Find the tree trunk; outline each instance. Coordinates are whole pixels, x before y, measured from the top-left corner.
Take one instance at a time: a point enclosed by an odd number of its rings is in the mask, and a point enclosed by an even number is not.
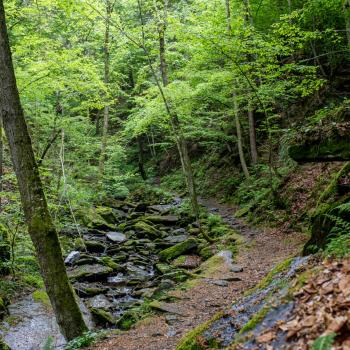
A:
[[[3,188],[3,166],[4,154],[3,135],[3,124],[2,117],[0,114],[0,191],[2,194]],[[3,206],[2,200],[2,196],[0,193],[0,214],[2,211],[2,204]]]
[[[348,45],[349,47],[350,45],[350,0],[345,0],[343,4],[344,12],[345,14],[346,30]]]
[[[111,0],[106,0],[106,9],[105,26],[104,49],[104,82],[107,90],[110,78],[110,25],[111,15],[113,10],[113,6],[110,1]],[[102,137],[101,144],[101,150],[99,162],[99,177],[101,182],[104,174],[104,169],[106,157],[107,141],[108,137],[109,119],[109,108],[108,101],[105,101],[106,105],[104,108],[103,117]]]
[[[237,136],[237,143],[239,154],[239,156],[241,164],[245,177],[248,178],[250,177],[248,169],[246,163],[243,148],[242,135],[240,123],[239,118],[239,109],[238,105],[237,98],[234,93],[234,112],[236,128]]]
[[[18,94],[5,22],[4,2],[0,0],[0,115],[3,119],[4,127],[8,141],[13,165],[17,178],[23,208],[29,232],[35,248],[48,295],[50,299],[59,326],[66,339],[70,340],[83,334],[87,329],[73,291],[68,279],[56,230],[51,219],[35,159],[31,141]]]
[[[246,163],[243,148],[242,133],[239,119],[239,115],[237,97],[235,91],[233,94],[234,109],[234,113],[236,129],[237,140],[237,144],[239,155],[241,165],[246,178],[249,178],[249,172]],[[232,36],[231,29],[231,17],[230,4],[230,0],[225,0],[226,2],[226,14],[228,26],[228,35],[231,39]]]
[[[138,164],[139,172],[143,180],[147,180],[147,175],[144,166],[144,152],[142,136],[138,136],[137,139],[138,144],[139,156]]]
[[[252,164],[255,165],[257,164],[258,160],[257,146],[256,139],[256,129],[255,125],[254,112],[249,103],[248,108],[249,130],[250,148],[251,152]]]
[[[185,180],[193,211],[197,219],[199,218],[199,208],[195,182],[193,174],[193,170],[188,150],[188,145],[183,134],[178,116],[171,111],[168,101],[166,99],[163,91],[161,91],[164,101],[166,109],[171,120],[171,125],[176,136],[176,144],[178,149]],[[164,0],[164,14],[162,22],[158,27],[159,36],[160,68],[163,85],[165,88],[169,82],[167,70],[165,38],[167,18],[167,0]]]

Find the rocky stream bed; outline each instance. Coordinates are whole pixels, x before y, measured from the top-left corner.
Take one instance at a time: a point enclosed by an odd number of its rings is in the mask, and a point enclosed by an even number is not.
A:
[[[187,216],[175,215],[172,211],[181,204],[181,198],[176,198],[169,204],[152,205],[115,202],[111,206],[93,208],[80,214],[80,228],[63,230],[61,235],[68,236],[74,241],[74,249],[65,256],[67,271],[75,290],[81,301],[82,309],[91,328],[128,328],[133,321],[135,307],[141,306],[145,299],[150,300],[188,278],[188,271],[199,266],[203,256],[208,253],[208,245],[205,240],[198,239],[199,228],[197,223]],[[38,350],[43,348],[50,338],[56,349],[63,349],[65,341],[60,334],[50,307],[33,295],[29,295],[9,307],[9,316],[2,325],[2,336],[12,350]]]

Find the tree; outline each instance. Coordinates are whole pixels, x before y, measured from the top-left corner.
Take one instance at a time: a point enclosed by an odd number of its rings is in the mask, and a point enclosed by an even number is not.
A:
[[[3,1],[0,0],[0,70],[1,74],[0,87],[0,116],[3,120],[4,127],[9,145],[13,165],[16,175],[23,209],[28,227],[28,231],[35,247],[46,289],[55,313],[58,324],[65,338],[69,340],[81,335],[87,330],[73,290],[68,279],[56,230],[49,212],[33,150],[31,140],[21,104],[16,82],[7,32]]]

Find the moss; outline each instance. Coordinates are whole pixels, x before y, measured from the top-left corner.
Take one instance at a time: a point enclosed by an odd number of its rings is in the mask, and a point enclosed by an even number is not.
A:
[[[49,307],[51,306],[49,298],[47,294],[44,290],[36,290],[32,295],[35,302],[43,304],[45,307]]]
[[[269,311],[270,309],[269,307],[265,306],[256,314],[240,329],[239,333],[241,334],[249,331],[255,329],[256,326],[261,323]]]
[[[24,283],[30,286],[38,288],[42,288],[44,287],[44,283],[42,278],[40,275],[36,274],[26,274],[22,276],[22,279]]]
[[[196,248],[197,248],[197,243],[196,239],[192,238],[190,238],[182,242],[177,244],[160,252],[159,255],[160,259],[164,261],[172,260],[173,259]]]
[[[188,258],[184,255],[183,255],[181,256],[180,256],[173,261],[172,264],[175,265],[175,266],[184,264],[186,262],[186,258]]]
[[[258,285],[251,289],[246,292],[245,295],[249,295],[258,290],[264,289],[268,287],[273,281],[275,276],[282,272],[286,271],[291,265],[293,258],[291,257],[276,265],[268,274],[265,278],[260,281]]]
[[[111,268],[116,271],[121,269],[121,265],[117,264],[112,258],[108,256],[104,256],[99,259],[102,263],[104,265]]]
[[[158,238],[160,235],[160,231],[159,231],[153,226],[149,224],[144,221],[137,221],[133,226],[136,231],[142,232],[146,234],[148,236],[152,238]]]
[[[224,316],[224,312],[220,312],[215,315],[215,316],[205,323],[200,325],[193,330],[186,334],[179,343],[176,348],[176,350],[204,350],[204,348],[198,343],[198,339],[214,322],[218,320]]]
[[[1,337],[0,338],[0,350],[10,350],[10,349],[5,343]]]
[[[123,315],[116,323],[117,327],[122,330],[128,330],[139,320],[139,316],[136,311],[130,310],[123,314]]]
[[[99,324],[104,325],[109,324],[114,325],[116,322],[115,318],[112,315],[112,314],[104,310],[95,308],[91,308],[90,310],[92,314],[95,321]]]
[[[108,223],[101,215],[97,213],[96,209],[92,208],[85,208],[81,210],[77,213],[78,217],[86,227],[93,229],[109,229],[113,230],[115,229],[114,225]]]
[[[201,257],[205,260],[209,259],[212,255],[213,256],[212,248],[208,246],[207,247],[203,247],[203,248],[199,250],[199,256]]]

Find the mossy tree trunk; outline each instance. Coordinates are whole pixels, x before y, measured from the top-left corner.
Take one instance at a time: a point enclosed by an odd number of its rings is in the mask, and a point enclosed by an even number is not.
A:
[[[64,336],[69,340],[79,336],[87,330],[73,290],[68,279],[57,234],[48,209],[32,147],[31,141],[20,101],[15,78],[5,19],[3,0],[0,1],[0,115],[3,119],[4,128],[8,139],[13,166],[15,171],[29,233],[35,247],[46,289],[55,313],[57,321]]]

